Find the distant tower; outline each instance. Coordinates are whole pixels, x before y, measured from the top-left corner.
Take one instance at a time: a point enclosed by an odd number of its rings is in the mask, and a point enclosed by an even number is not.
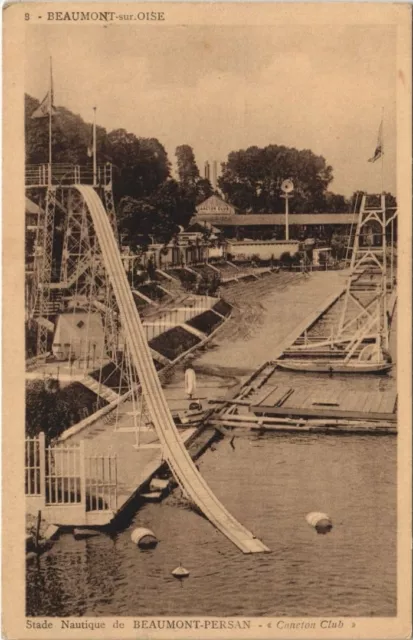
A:
[[[205,179],[210,180],[210,165],[208,161],[206,161],[205,164],[205,168],[204,173]]]
[[[212,172],[212,186],[215,191],[217,188],[217,161],[215,160],[213,161]]]

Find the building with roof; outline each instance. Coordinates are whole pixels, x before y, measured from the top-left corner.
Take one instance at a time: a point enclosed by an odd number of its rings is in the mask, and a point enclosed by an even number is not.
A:
[[[219,219],[228,217],[236,214],[236,210],[234,206],[228,203],[216,194],[214,194],[201,203],[196,208],[196,217],[205,221],[213,221],[214,216]]]
[[[281,240],[285,239],[285,213],[242,213],[218,196],[215,194],[196,207],[196,214],[190,223],[207,224],[212,225],[223,232],[224,236],[228,238],[246,237],[250,239],[274,239]],[[332,235],[333,231],[345,231],[356,222],[356,216],[352,213],[302,213],[289,215],[289,238],[296,240],[315,236],[321,238]]]
[[[52,350],[54,355],[57,360],[83,360],[88,359],[92,363],[104,354],[106,357],[106,350],[104,328],[100,314],[74,309],[76,310],[66,313],[61,313],[57,318],[53,341]]]

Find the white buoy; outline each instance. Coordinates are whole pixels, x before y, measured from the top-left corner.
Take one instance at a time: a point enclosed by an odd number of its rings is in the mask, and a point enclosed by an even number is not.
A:
[[[172,575],[177,578],[181,579],[189,576],[190,574],[188,570],[181,566],[181,563],[178,567],[172,571]]]
[[[317,533],[324,534],[330,532],[333,527],[332,520],[327,514],[319,512],[312,512],[306,515],[306,520],[308,524],[316,529]]]
[[[132,531],[131,535],[131,539],[135,544],[141,548],[152,548],[156,546],[158,542],[157,538],[151,530],[144,528],[137,528]]]

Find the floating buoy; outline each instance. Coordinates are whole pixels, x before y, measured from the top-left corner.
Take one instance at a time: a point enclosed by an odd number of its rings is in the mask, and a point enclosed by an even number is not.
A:
[[[189,576],[190,574],[188,570],[181,566],[181,563],[178,567],[172,571],[172,575],[177,578],[181,579]]]
[[[144,528],[137,528],[132,531],[131,539],[135,544],[141,548],[152,548],[156,546],[158,542],[157,538],[151,530]]]
[[[331,531],[333,525],[331,519],[327,514],[318,512],[312,512],[306,515],[306,520],[308,524],[316,529],[317,533],[321,534],[325,534]]]

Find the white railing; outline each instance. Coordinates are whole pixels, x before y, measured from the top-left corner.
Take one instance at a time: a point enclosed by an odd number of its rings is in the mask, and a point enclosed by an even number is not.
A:
[[[85,166],[72,164],[57,164],[48,165],[50,164],[34,164],[26,165],[25,170],[25,183],[27,187],[34,186],[47,186],[51,185],[56,186],[67,186],[77,184],[82,184],[107,186],[111,184],[112,180],[112,165],[109,163],[97,166],[96,174],[94,174],[92,165]]]
[[[60,505],[85,504],[85,477],[83,465],[84,456],[83,441],[80,445],[49,447],[46,448],[46,474],[45,478],[46,492],[46,505]]]
[[[26,438],[25,445],[25,491],[28,498],[36,499],[37,508],[80,506],[84,512],[99,511],[116,511],[117,505],[117,462],[116,455],[85,455],[84,442],[69,446],[61,445],[45,447],[45,433],[40,433],[38,437]]]
[[[85,458],[86,491],[87,511],[117,510],[117,473],[116,456],[110,455],[96,455],[94,456],[89,456]]]
[[[39,437],[31,438],[26,438],[25,449],[25,492],[27,496],[39,496],[44,495],[45,491],[44,481],[45,473],[45,452],[44,441],[45,443],[44,433],[40,433]]]

